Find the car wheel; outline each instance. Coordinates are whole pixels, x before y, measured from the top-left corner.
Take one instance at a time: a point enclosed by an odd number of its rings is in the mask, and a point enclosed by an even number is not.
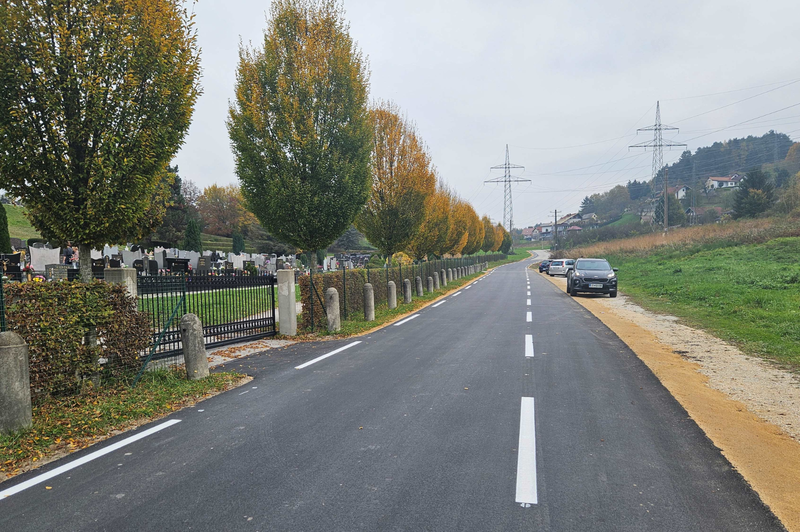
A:
[[[610,292],[609,295],[611,298],[615,298],[617,297],[617,293],[615,290],[614,292]]]

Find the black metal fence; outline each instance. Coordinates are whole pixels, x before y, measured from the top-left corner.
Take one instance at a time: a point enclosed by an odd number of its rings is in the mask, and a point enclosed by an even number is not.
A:
[[[188,313],[196,314],[202,322],[206,347],[214,347],[276,335],[274,287],[276,278],[271,274],[263,275],[246,275],[238,274],[222,275],[200,274],[183,274],[139,275],[137,284],[140,310],[149,314],[151,318],[154,345],[163,331],[163,337],[153,356],[156,360],[174,357],[181,354],[179,323],[182,316]]]

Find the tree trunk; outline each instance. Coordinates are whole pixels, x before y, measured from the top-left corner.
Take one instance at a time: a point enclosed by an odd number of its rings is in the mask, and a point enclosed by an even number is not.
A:
[[[389,268],[393,267],[392,266],[392,258],[393,254],[389,252],[387,262]]]
[[[92,249],[91,246],[83,244],[78,244],[79,252],[80,276],[80,281],[88,283],[93,280],[91,264],[91,253]]]

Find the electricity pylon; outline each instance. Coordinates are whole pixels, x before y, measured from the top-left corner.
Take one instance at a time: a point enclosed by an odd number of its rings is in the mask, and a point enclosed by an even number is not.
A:
[[[506,147],[505,164],[491,167],[492,170],[497,169],[504,169],[504,176],[485,181],[485,183],[504,183],[504,200],[503,223],[504,228],[510,233],[513,228],[513,206],[511,184],[521,182],[530,182],[531,180],[511,175],[511,169],[524,169],[524,166],[516,165],[510,163],[508,145]]]
[[[687,144],[663,140],[663,131],[678,131],[678,128],[661,124],[660,102],[657,102],[656,117],[655,124],[644,128],[637,129],[637,133],[647,131],[653,131],[653,140],[640,143],[629,146],[629,148],[643,148],[646,150],[649,148],[653,150],[652,174],[653,190],[653,198],[663,195],[665,212],[664,218],[665,230],[668,229],[667,214],[666,216],[668,188],[667,171],[664,172],[664,177],[660,183],[657,179],[659,171],[664,167],[663,158],[663,147],[686,147]]]

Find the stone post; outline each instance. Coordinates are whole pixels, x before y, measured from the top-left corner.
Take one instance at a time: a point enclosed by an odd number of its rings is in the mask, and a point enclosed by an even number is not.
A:
[[[415,280],[416,290],[416,294],[418,297],[422,297],[424,295],[422,278],[420,276],[416,276]]]
[[[389,310],[397,308],[397,302],[396,285],[393,281],[389,281],[387,287],[387,299]]]
[[[297,310],[296,299],[295,272],[292,270],[277,270],[277,277],[278,299],[278,307],[279,331],[281,335],[292,336],[297,335]]]
[[[366,282],[363,287],[364,309],[364,317],[366,321],[375,321],[374,295],[374,290],[372,284]]]
[[[440,287],[440,276],[439,272],[434,272],[433,274],[433,278],[434,290],[438,290]]]
[[[412,292],[411,283],[409,279],[405,279],[403,282],[403,286],[404,304],[410,304],[412,301]]]
[[[132,268],[106,268],[103,272],[105,281],[114,284],[121,284],[126,286],[130,295],[135,298],[138,296],[137,275],[136,269]]]
[[[440,273],[440,285],[443,287],[447,286],[447,279],[446,270],[442,269]]]
[[[328,323],[328,332],[336,332],[340,330],[341,326],[339,302],[339,295],[337,290],[331,287],[326,290],[324,298]]]
[[[434,290],[434,282],[433,277],[430,277],[430,275],[427,279],[427,289],[428,293],[432,293]]]
[[[201,321],[197,315],[189,313],[184,315],[180,321],[180,331],[186,372],[188,380],[199,380],[209,376],[209,368],[204,341],[203,329]]]
[[[30,390],[29,360],[28,347],[17,332],[1,332],[0,337],[0,433],[12,432],[20,429],[29,427],[32,423],[32,410]]]
[[[453,270],[450,268],[448,268],[447,271],[447,281],[448,283],[453,281]]]

